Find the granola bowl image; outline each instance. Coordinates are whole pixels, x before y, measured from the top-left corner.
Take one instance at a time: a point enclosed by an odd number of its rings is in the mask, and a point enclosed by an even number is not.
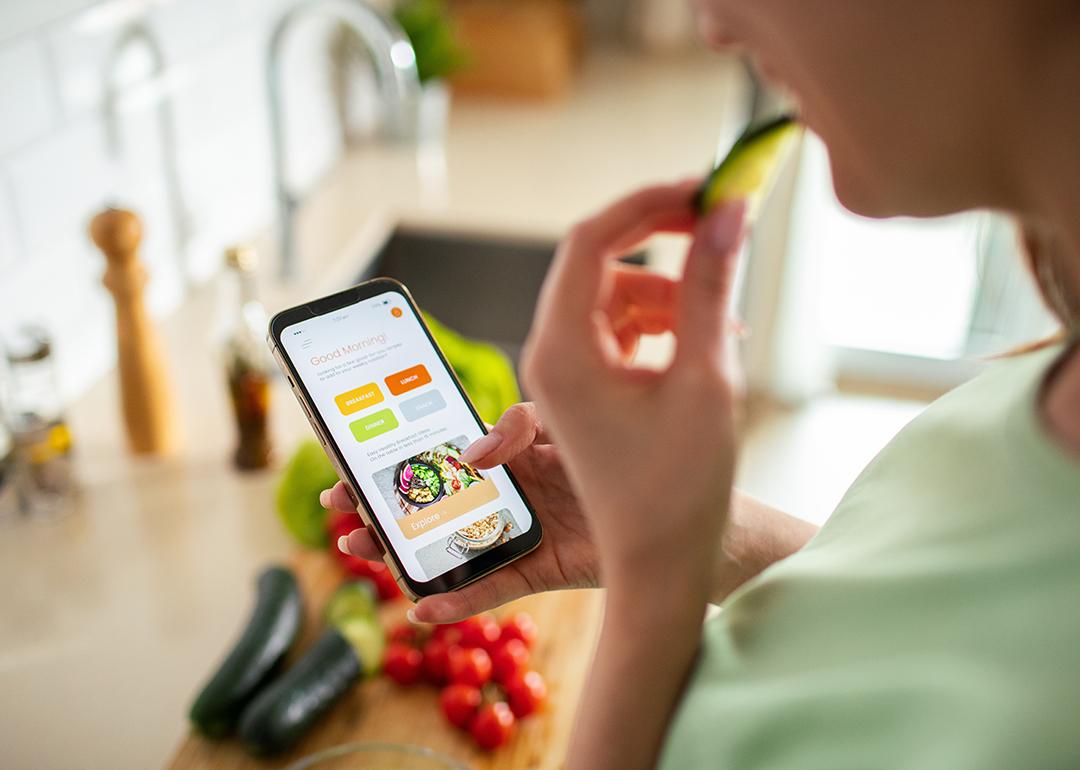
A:
[[[454,537],[458,539],[466,550],[483,550],[495,544],[502,536],[506,528],[506,522],[501,511],[497,511],[473,523],[456,531]]]

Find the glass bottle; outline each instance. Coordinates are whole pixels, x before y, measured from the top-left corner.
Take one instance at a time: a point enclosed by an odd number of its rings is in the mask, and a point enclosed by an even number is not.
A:
[[[270,464],[272,448],[268,423],[273,366],[264,340],[267,326],[267,314],[257,298],[255,285],[256,255],[252,248],[244,246],[228,248],[225,255],[227,273],[225,280],[231,296],[227,298],[225,342],[226,371],[229,390],[237,427],[238,443],[233,460],[237,468],[244,470],[265,468]]]
[[[71,435],[63,412],[62,401],[57,383],[52,343],[48,333],[40,327],[29,325],[20,328],[6,340],[6,351],[11,381],[11,404],[9,421],[17,461],[24,475],[22,487],[25,506],[30,513],[57,511],[65,506],[74,490],[73,460]]]

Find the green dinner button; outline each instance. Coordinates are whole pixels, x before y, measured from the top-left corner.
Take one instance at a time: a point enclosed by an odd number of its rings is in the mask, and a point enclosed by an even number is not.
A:
[[[397,428],[399,424],[393,412],[389,409],[384,409],[350,423],[349,427],[358,442],[363,442]]]

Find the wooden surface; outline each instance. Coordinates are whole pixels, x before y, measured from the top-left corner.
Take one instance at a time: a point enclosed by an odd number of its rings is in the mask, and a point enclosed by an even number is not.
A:
[[[598,591],[565,591],[527,597],[497,611],[500,616],[520,609],[530,612],[539,627],[539,636],[532,655],[532,666],[544,676],[550,692],[547,709],[519,723],[517,734],[509,744],[490,754],[477,749],[468,735],[452,727],[443,717],[438,707],[438,689],[426,683],[403,689],[381,675],[354,688],[291,754],[271,760],[250,758],[236,740],[214,742],[193,734],[183,741],[169,766],[174,770],[262,770],[280,767],[323,748],[354,741],[379,741],[422,745],[460,760],[475,770],[545,769],[562,767],[575,710],[597,632],[601,609],[601,597]],[[343,578],[338,566],[327,554],[307,551],[292,559],[307,602],[307,616],[300,650],[304,650],[322,628],[318,617],[327,596]],[[410,602],[399,600],[382,605],[382,619],[387,626],[403,620]],[[223,640],[222,655],[229,641]],[[208,661],[208,671],[215,663]]]
[[[148,277],[138,253],[143,229],[139,219],[133,212],[109,208],[94,217],[90,225],[91,238],[106,258],[107,266],[103,282],[114,298],[116,309],[117,350],[121,404],[129,448],[136,454],[166,455],[175,452],[178,443],[177,424],[172,387],[161,337],[145,303],[145,289]]]

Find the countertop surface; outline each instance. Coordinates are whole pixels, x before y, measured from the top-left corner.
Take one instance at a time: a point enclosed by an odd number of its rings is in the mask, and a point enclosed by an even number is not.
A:
[[[67,516],[16,523],[0,530],[0,688],[4,705],[0,729],[0,755],[4,768],[145,768],[163,765],[186,731],[185,715],[191,696],[247,617],[257,570],[272,560],[288,560],[291,548],[272,511],[273,470],[244,476],[232,470],[233,426],[214,329],[218,294],[213,284],[198,288],[175,314],[162,322],[183,430],[183,449],[168,459],[135,459],[125,452],[115,375],[104,377],[70,409],[82,492]],[[300,217],[301,276],[288,285],[265,279],[262,294],[269,311],[348,284],[395,225],[555,238],[576,220],[620,193],[644,183],[702,173],[719,139],[730,139],[742,122],[745,106],[738,64],[705,53],[665,60],[602,52],[589,58],[572,93],[550,103],[463,102],[454,104],[444,151],[377,147],[355,150],[308,196]],[[274,392],[273,433],[281,456],[310,431],[287,390]],[[262,253],[274,253],[264,237]]]

